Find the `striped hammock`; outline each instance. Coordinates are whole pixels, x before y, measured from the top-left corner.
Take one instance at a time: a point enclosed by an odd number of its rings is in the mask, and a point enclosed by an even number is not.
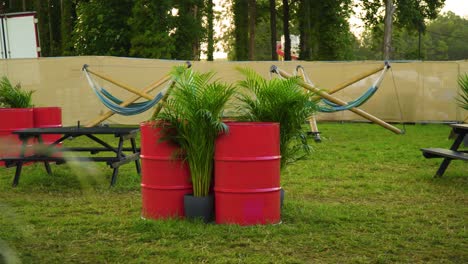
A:
[[[346,105],[342,105],[336,104],[328,100],[322,98],[320,101],[321,104],[318,105],[318,111],[321,112],[329,113],[341,111],[348,110],[352,108],[358,107],[362,105],[370,99],[377,91],[379,87],[385,76],[385,74],[390,67],[388,63],[385,63],[385,65],[380,73],[379,77],[376,80],[363,94],[356,99],[348,102]],[[315,86],[310,80],[304,73],[304,81],[313,86]]]
[[[108,108],[115,113],[126,116],[139,114],[144,112],[148,110],[158,103],[162,99],[164,94],[169,86],[171,85],[172,81],[169,81],[161,92],[158,93],[152,100],[148,100],[144,102],[131,103],[126,107],[120,105],[124,102],[113,95],[105,89],[103,87],[99,87],[94,80],[89,72],[88,72],[84,66],[83,70],[90,86],[93,90],[101,102]]]

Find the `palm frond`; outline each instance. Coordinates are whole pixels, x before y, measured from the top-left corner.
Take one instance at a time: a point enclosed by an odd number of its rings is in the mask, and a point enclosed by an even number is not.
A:
[[[466,110],[468,110],[468,74],[465,73],[465,74],[459,76],[458,80],[458,84],[460,88],[460,90],[458,94],[459,96],[459,98],[457,98],[458,105],[462,108]]]
[[[217,80],[213,81],[214,72],[199,73],[189,69],[180,74],[177,78],[175,86],[163,109],[157,117],[170,125],[167,126],[167,131],[176,131],[171,134],[167,133],[167,139],[176,142],[184,151],[190,170],[192,179],[194,196],[204,196],[208,195],[213,169],[214,143],[217,136],[222,132],[226,131],[227,127],[221,120],[224,108],[232,96],[235,92],[234,87],[223,83]]]
[[[314,102],[309,101],[309,95],[305,93],[299,83],[300,78],[278,79],[273,79],[268,81],[252,70],[248,69],[238,69],[246,78],[237,84],[249,91],[242,94],[237,98],[241,103],[237,110],[241,114],[240,119],[247,121],[276,122],[280,123],[280,148],[282,159],[281,164],[283,168],[287,163],[292,162],[310,153],[310,147],[307,142],[307,138],[302,130],[302,125],[305,121],[317,108]]]
[[[20,84],[13,86],[7,77],[4,75],[0,81],[0,103],[3,107],[18,108],[24,108],[33,107],[32,100],[32,95],[35,91],[30,91],[22,90]]]

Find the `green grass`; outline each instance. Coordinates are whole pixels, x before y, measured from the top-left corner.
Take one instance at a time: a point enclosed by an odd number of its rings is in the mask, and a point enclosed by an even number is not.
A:
[[[131,164],[121,167],[116,187],[108,188],[112,171],[103,164],[71,167],[51,165],[55,175],[49,177],[40,164],[25,167],[18,187],[11,188],[14,169],[0,168],[0,252],[12,259],[16,258],[25,263],[340,263],[468,263],[467,215],[468,163],[460,161],[453,161],[444,176],[436,179],[432,177],[440,164],[441,159],[424,159],[419,149],[425,147],[450,147],[452,140],[447,139],[450,129],[447,125],[407,125],[407,135],[395,135],[377,126],[368,124],[338,124],[319,124],[323,139],[322,143],[312,143],[314,150],[312,156],[287,167],[282,173],[282,185],[286,191],[285,203],[282,214],[282,224],[245,227],[209,224],[179,220],[157,221],[140,219],[141,203],[139,177]],[[80,145],[80,141],[76,139],[66,144]]]

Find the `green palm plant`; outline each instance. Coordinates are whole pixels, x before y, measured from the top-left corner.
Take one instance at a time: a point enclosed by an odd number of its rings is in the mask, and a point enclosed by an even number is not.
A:
[[[19,83],[13,86],[7,77],[4,75],[0,81],[0,107],[19,108],[26,108],[33,107],[32,100],[32,95],[34,91],[30,91],[22,90]]]
[[[296,78],[267,80],[251,69],[245,68],[237,69],[245,76],[244,80],[238,82],[239,86],[246,89],[246,92],[240,94],[239,99],[241,103],[238,109],[241,120],[249,121],[276,122],[280,123],[280,137],[281,169],[287,164],[295,161],[312,152],[307,142],[307,137],[302,129],[302,125],[305,121],[317,108],[316,103],[309,100],[310,94],[306,94],[299,85],[300,79]]]
[[[228,130],[227,126],[222,121],[223,110],[235,91],[234,87],[217,81],[212,81],[214,74],[213,72],[203,73],[197,73],[190,69],[177,73],[174,89],[166,102],[162,111],[157,115],[156,119],[162,120],[158,124],[163,124],[163,132],[165,132],[165,139],[175,141],[180,147],[183,152],[189,167],[193,186],[193,195],[196,197],[208,196],[213,174],[213,159],[215,147],[215,140],[218,135]]]
[[[459,98],[457,98],[458,103],[460,107],[466,110],[468,110],[468,74],[465,73],[465,74],[459,76],[458,80],[458,84],[460,88],[459,94]]]

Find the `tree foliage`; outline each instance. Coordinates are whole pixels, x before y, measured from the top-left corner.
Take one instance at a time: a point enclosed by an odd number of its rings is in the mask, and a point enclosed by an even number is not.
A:
[[[130,46],[130,30],[127,21],[131,14],[132,0],[107,0],[105,1],[93,0],[87,1],[80,1],[77,6],[77,22],[75,27],[73,36],[74,42],[74,47],[77,55],[102,55],[127,56]]]
[[[337,0],[315,1],[301,0],[299,4],[298,17],[301,36],[300,39],[300,58],[306,60],[344,60],[353,58],[352,52],[353,36],[350,30],[348,20],[351,14],[351,0]]]
[[[372,0],[361,0],[361,6],[364,10],[364,16],[362,17],[367,27],[374,31],[383,31],[381,26],[384,22],[384,14],[393,14],[393,18],[385,22],[385,24],[394,24],[396,28],[405,29],[411,32],[411,31],[424,32],[426,28],[426,21],[434,19],[437,17],[438,13],[444,4],[445,0],[390,0]],[[384,56],[390,58],[391,48],[392,30],[388,30],[390,31],[383,36],[388,39],[387,43],[381,47],[386,49]],[[388,8],[395,8],[395,12],[389,12]]]
[[[394,15],[394,23],[400,28],[406,28],[412,30],[420,30],[424,31],[426,26],[426,19],[430,20],[436,18],[438,13],[444,4],[445,0],[393,0],[396,7]],[[383,23],[383,19],[385,4],[386,0],[361,0],[361,6],[365,12],[363,18],[363,19],[367,26],[373,29],[376,28]]]
[[[72,35],[76,19],[76,6],[74,1],[61,1],[60,23],[61,43],[60,41],[62,51],[62,55],[73,55],[73,48]]]
[[[441,16],[440,16],[429,24],[426,31],[426,35],[429,36],[433,47],[436,47],[442,45],[447,47],[446,52],[446,59],[451,60],[459,60],[468,58],[468,47],[467,43],[468,39],[468,20],[456,15],[452,12],[449,12]],[[434,54],[437,55],[437,54],[434,50]]]
[[[198,60],[200,56],[200,43],[204,38],[204,29],[202,25],[203,6],[204,2],[203,0],[176,0],[174,7],[178,9],[178,14],[175,18],[175,27],[174,40],[175,50],[172,57],[175,59],[190,60]]]
[[[211,0],[9,0],[0,2],[0,11],[6,13],[28,11],[36,11],[39,22],[38,26],[42,56],[93,55],[131,56],[149,58],[192,60],[199,59],[202,43],[207,43],[206,51],[210,59],[220,40],[229,54],[228,58],[235,60],[276,60],[276,41],[288,26],[291,35],[300,35],[300,59],[313,60],[382,59],[383,22],[386,0],[326,0],[320,1],[298,0],[233,0],[221,1],[222,5],[229,8],[217,19],[232,18],[232,24],[221,29],[228,32],[218,39],[213,32],[213,20],[218,16]],[[396,7],[394,14],[392,59],[456,60],[468,58],[466,41],[468,33],[467,20],[450,13],[436,17],[445,0],[393,0]],[[364,10],[363,18],[366,25],[366,31],[359,42],[350,31],[348,20],[352,12],[352,3],[358,3]],[[284,10],[284,3],[288,4],[289,10]]]
[[[131,31],[130,44],[131,42],[130,56],[150,58],[172,59],[172,54],[175,50],[174,43],[175,40],[171,36],[170,30],[172,29],[174,23],[171,12],[172,7],[171,0],[136,0],[132,10],[132,16],[129,20],[129,23]]]
[[[418,59],[427,60],[460,60],[468,58],[468,47],[465,42],[468,38],[468,20],[460,17],[451,12],[442,15],[427,24],[425,32],[419,37],[419,32],[405,28],[395,28],[393,39],[394,44],[393,59],[408,60],[414,60]],[[374,30],[368,29],[363,35],[361,48],[356,51],[360,59],[381,59],[381,52],[382,36],[380,30]]]

